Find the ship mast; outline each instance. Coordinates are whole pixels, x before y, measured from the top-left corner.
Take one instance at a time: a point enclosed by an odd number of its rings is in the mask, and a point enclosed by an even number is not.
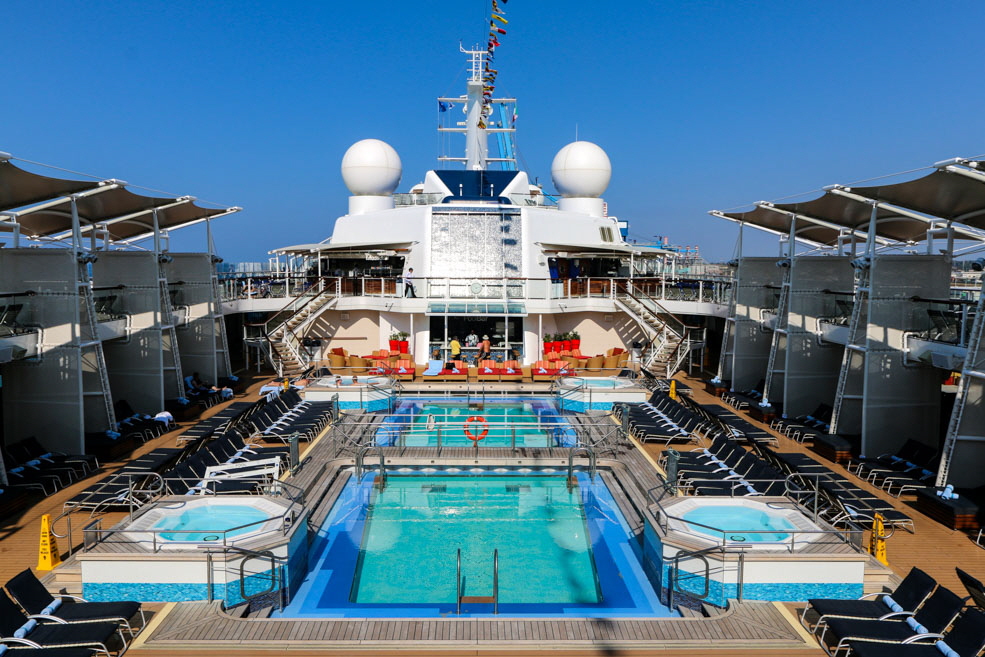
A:
[[[515,103],[515,98],[484,98],[487,50],[480,50],[477,45],[468,50],[460,45],[460,51],[470,57],[466,95],[458,97],[439,97],[438,102],[442,112],[455,105],[463,104],[466,117],[464,121],[438,127],[439,133],[460,133],[465,135],[466,141],[465,157],[440,155],[438,159],[443,162],[458,162],[465,165],[466,170],[487,170],[490,164],[502,166],[512,170],[517,169],[512,138],[515,130],[509,123],[509,116]],[[499,140],[500,157],[488,157],[488,133],[495,133]]]
[[[483,96],[483,73],[486,50],[466,50],[460,46],[462,52],[471,56],[470,68],[471,74],[467,84],[467,96],[466,105],[467,109],[466,130],[466,170],[483,170],[487,169],[488,145],[485,124]]]

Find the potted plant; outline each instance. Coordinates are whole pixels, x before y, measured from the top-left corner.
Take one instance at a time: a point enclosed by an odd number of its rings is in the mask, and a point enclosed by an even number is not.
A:
[[[580,334],[576,331],[572,331],[569,335],[570,337],[572,350],[580,349]]]
[[[409,333],[405,332],[398,332],[398,345],[400,354],[409,354],[409,343],[407,339],[409,337]]]
[[[552,347],[552,351],[559,352],[562,350],[563,344],[563,333],[556,333],[553,337]]]
[[[543,339],[543,350],[545,355],[553,350],[553,344],[552,342],[553,338],[552,334],[545,333]]]
[[[401,339],[401,332],[395,331],[390,334],[389,340],[389,350],[392,352],[398,352],[399,348],[399,342]]]
[[[572,347],[571,340],[571,333],[564,333],[562,336],[562,351],[570,352]]]

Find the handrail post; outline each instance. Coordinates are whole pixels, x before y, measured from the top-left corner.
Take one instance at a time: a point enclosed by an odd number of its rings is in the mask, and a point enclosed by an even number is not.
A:
[[[498,557],[498,548],[494,550],[494,562],[493,585],[494,608],[493,613],[498,615],[499,593],[499,580]]]
[[[738,558],[737,588],[737,601],[743,602],[744,572],[745,552],[740,552]]]
[[[458,548],[457,553],[456,583],[456,614],[461,615],[461,599],[462,595],[461,592],[461,548]]]
[[[211,551],[207,551],[206,554],[207,578],[207,601],[211,603],[214,601],[213,586],[213,559]]]

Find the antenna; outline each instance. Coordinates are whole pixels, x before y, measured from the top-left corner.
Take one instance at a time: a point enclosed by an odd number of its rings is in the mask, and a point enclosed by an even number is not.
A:
[[[576,122],[575,129],[575,141],[578,141],[578,125]]]

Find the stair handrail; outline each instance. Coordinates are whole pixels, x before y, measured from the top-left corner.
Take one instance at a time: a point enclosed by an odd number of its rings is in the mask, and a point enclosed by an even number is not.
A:
[[[499,599],[499,579],[498,556],[498,548],[495,548],[493,556],[493,592],[492,596],[493,611],[494,615],[498,615]],[[456,561],[456,615],[461,615],[461,604],[465,596],[463,596],[461,569],[461,548],[457,548]]]
[[[723,554],[727,551],[719,545],[696,550],[679,549],[673,558],[671,567],[668,571],[667,594],[667,608],[673,608],[674,592],[685,592],[678,588],[678,576],[680,569],[680,562],[689,559],[700,559],[705,565],[704,582],[704,592],[700,595],[691,593],[699,599],[706,599],[710,592],[710,564],[706,555],[715,552]],[[740,561],[740,569],[744,565],[744,561]],[[738,578],[742,579],[741,571]]]
[[[327,292],[333,287],[332,292],[337,292],[334,286],[325,285],[326,277],[321,277],[317,285],[318,289],[317,293],[307,297],[305,301],[299,305],[295,305],[304,297],[304,292],[300,295],[292,297],[290,301],[277,311],[269,318],[264,322],[264,327],[265,333],[269,335],[274,332],[287,322],[291,318],[315,300]],[[275,321],[280,322],[273,326],[271,331],[271,323]],[[283,318],[278,317],[283,314]]]
[[[225,545],[219,548],[211,545],[201,545],[197,547],[206,551],[208,602],[214,601],[213,583],[213,555],[231,552],[239,554],[243,556],[240,562],[239,575],[240,597],[247,602],[277,590],[281,592],[278,601],[280,609],[284,606],[283,592],[285,591],[285,579],[280,567],[287,564],[287,558],[278,556],[271,550],[256,551],[236,546]],[[270,586],[262,591],[250,593],[246,592],[246,578],[245,565],[249,558],[269,559],[270,563],[271,581]]]

